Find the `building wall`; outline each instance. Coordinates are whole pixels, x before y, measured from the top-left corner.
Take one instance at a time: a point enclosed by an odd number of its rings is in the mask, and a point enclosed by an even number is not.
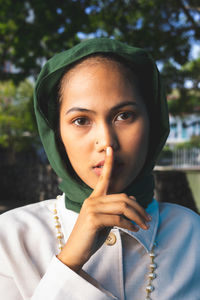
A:
[[[174,117],[170,115],[170,133],[168,138],[167,141],[168,144],[173,144],[185,142],[189,141],[192,136],[197,135],[195,136],[200,136],[200,115],[193,114],[182,117],[177,117],[179,116]]]

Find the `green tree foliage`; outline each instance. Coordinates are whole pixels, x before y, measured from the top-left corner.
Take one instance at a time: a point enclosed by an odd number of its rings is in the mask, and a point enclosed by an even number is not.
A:
[[[189,64],[188,68],[185,67],[191,58],[191,43],[200,41],[200,5],[198,0],[181,0],[175,1],[171,0],[167,1],[159,0],[120,0],[110,1],[112,0],[103,1],[93,0],[93,6],[90,11],[90,18],[92,18],[92,24],[96,24],[100,28],[103,35],[107,36],[112,36],[124,42],[127,42],[133,45],[137,45],[148,50],[157,62],[161,63],[162,67],[161,71],[163,75],[167,94],[171,92],[174,88],[179,89],[179,99],[169,102],[169,109],[172,114],[181,114],[184,112],[193,112],[200,100],[198,93],[191,95],[189,91],[184,87],[187,80],[191,79],[198,91],[200,87],[199,84],[200,64],[198,60]]]
[[[191,43],[200,40],[200,7],[199,0],[170,0],[166,1],[160,0],[64,0],[57,1],[49,0],[15,0],[0,0],[0,59],[1,63],[0,72],[1,80],[13,79],[16,83],[30,75],[36,77],[44,61],[56,53],[73,46],[83,38],[89,38],[93,36],[104,36],[113,37],[119,40],[148,50],[157,62],[162,64],[162,73],[166,83],[166,89],[169,94],[174,87],[180,90],[180,99],[169,105],[173,112],[192,111],[191,104],[198,93],[189,96],[184,84],[189,78],[194,84],[194,89],[199,90],[199,84],[200,64],[199,60],[186,64],[191,58]],[[14,70],[5,72],[6,61],[10,63]]]
[[[192,136],[190,140],[190,141],[182,143],[180,143],[176,145],[175,149],[185,149],[200,148],[200,136]]]
[[[190,50],[190,43],[191,39],[198,40],[200,39],[200,8],[198,0],[180,0],[176,1],[170,0],[166,1],[160,0],[107,0],[103,1],[95,0],[90,2],[94,5],[90,8],[90,17],[95,25],[103,31],[105,35],[112,36],[122,41],[148,49],[154,58],[163,62],[168,62],[170,58],[175,62],[182,65],[187,61]]]
[[[186,113],[200,113],[200,58],[188,62],[179,70],[173,75],[173,68],[170,69],[170,64],[168,64],[168,72],[164,75],[171,74],[171,78],[174,78],[176,75],[176,84],[177,90],[174,90],[169,96],[168,104],[169,106],[169,111],[174,115],[183,115]],[[184,88],[183,82],[187,80],[191,82],[191,88]]]
[[[79,41],[77,34],[78,31],[84,31],[86,23],[88,26],[88,16],[85,11],[87,1],[73,1],[63,0],[59,1],[49,0],[15,0],[0,0],[0,62],[4,63],[8,61],[17,68],[17,72],[9,74],[9,72],[4,72],[2,63],[1,66],[0,76],[1,80],[7,80],[11,78],[15,81],[18,81],[26,78],[31,75],[35,76],[39,71],[43,62],[57,52],[59,52],[72,46]]]
[[[170,60],[182,65],[188,60],[191,40],[200,40],[200,11],[199,0],[180,0],[176,1],[170,0],[166,1],[160,0],[87,0],[64,0],[58,1],[48,0],[16,0],[14,4],[12,0],[0,0],[0,60],[4,62],[9,61],[20,70],[13,78],[24,78],[28,76],[37,74],[43,61],[57,52],[66,49],[79,42],[80,32],[87,34],[93,34],[97,36],[105,36],[114,37],[122,41],[148,49],[156,60],[166,63]],[[9,74],[1,72],[1,78],[7,78]]]
[[[177,116],[175,115],[183,116],[186,114],[190,114],[194,113],[199,114],[200,112],[200,93],[199,89],[195,90],[196,89],[186,89],[182,88],[177,91],[174,91],[177,93],[171,93],[168,97],[168,104],[169,110],[172,115]]]
[[[16,152],[31,146],[35,137],[36,133],[36,127],[35,123],[33,119],[33,115],[30,106],[30,104],[32,108],[32,103],[33,86],[28,80],[22,82],[17,86],[11,81],[0,83],[0,146],[4,148],[9,148],[12,158],[13,159]]]
[[[186,78],[192,82],[192,89],[196,91],[199,91],[200,89],[200,52],[199,54],[199,58],[191,61],[187,63],[183,66],[182,71],[184,74],[185,78]]]

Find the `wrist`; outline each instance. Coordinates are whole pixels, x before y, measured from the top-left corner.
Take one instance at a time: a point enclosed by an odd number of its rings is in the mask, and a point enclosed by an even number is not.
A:
[[[62,256],[62,252],[57,255],[56,256],[60,261],[72,270],[77,273],[80,273],[78,272],[82,269],[82,265],[78,264],[75,262],[73,262],[73,260],[64,256],[63,254]]]

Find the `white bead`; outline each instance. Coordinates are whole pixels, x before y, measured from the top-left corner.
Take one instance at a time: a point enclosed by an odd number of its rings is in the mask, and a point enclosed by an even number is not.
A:
[[[61,234],[57,234],[57,238],[60,239],[62,239],[63,235]]]
[[[152,252],[150,252],[149,256],[151,257],[155,257],[155,254]]]
[[[157,267],[158,266],[154,263],[152,264],[150,264],[150,268],[152,269],[156,269]]]
[[[151,293],[154,289],[154,287],[152,285],[148,285],[146,288],[147,291]]]
[[[151,279],[155,279],[156,278],[156,274],[154,273],[149,273],[148,277]]]

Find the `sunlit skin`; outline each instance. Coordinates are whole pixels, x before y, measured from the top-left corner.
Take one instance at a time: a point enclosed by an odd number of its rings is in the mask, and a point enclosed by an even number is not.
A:
[[[114,167],[113,174],[110,185],[110,192],[115,193],[120,192],[132,182],[139,172],[145,161],[148,145],[148,119],[146,109],[144,104],[136,89],[130,84],[117,67],[110,68],[109,65],[104,63],[95,65],[83,66],[74,71],[66,85],[63,95],[63,99],[60,114],[60,128],[62,140],[71,163],[74,169],[79,176],[86,184],[92,188],[96,186],[101,169],[94,171],[94,166],[105,160],[105,150],[107,146],[112,146],[114,153]]]
[[[93,191],[89,197],[85,199],[72,231],[64,247],[58,255],[58,259],[74,271],[78,273],[91,256],[102,246],[113,226],[115,226],[137,232],[139,229],[148,230],[151,218],[137,202],[134,196],[129,196],[121,192],[139,173],[144,163],[148,146],[148,139],[149,123],[145,106],[136,89],[132,87],[114,63],[93,65],[84,65],[75,69],[64,87],[60,113],[60,129],[63,142],[70,161],[74,169],[79,176]],[[100,161],[103,168],[94,168]]]

